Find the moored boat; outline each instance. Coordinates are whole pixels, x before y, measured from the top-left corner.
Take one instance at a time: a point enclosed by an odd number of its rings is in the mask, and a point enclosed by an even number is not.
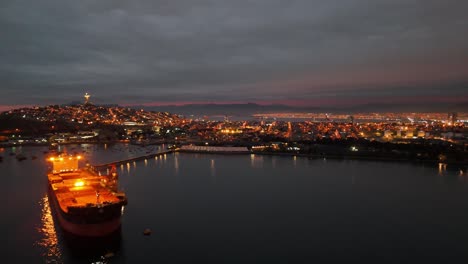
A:
[[[27,157],[25,155],[21,154],[17,154],[16,157],[18,161],[22,161],[27,159]]]
[[[53,164],[48,174],[49,190],[49,196],[55,212],[56,217],[62,229],[74,235],[88,237],[100,237],[112,234],[114,231],[118,230],[121,224],[120,220],[124,207],[127,203],[127,199],[124,193],[118,190],[118,178],[115,167],[110,171],[109,175],[101,175],[88,166],[83,168],[79,167],[81,157],[61,153],[47,159]]]

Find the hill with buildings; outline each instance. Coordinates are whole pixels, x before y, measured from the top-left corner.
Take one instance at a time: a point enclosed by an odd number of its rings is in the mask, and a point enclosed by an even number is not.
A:
[[[51,105],[42,107],[22,108],[7,111],[0,113],[0,136],[9,137],[15,134],[19,134],[25,137],[34,137],[59,133],[87,133],[92,134],[92,131],[101,131],[101,134],[113,139],[127,133],[126,132],[128,126],[132,132],[131,127],[155,127],[171,126],[177,124],[182,120],[179,116],[165,112],[160,112],[148,111],[116,106],[104,106],[89,104],[75,104],[73,105]]]
[[[105,143],[121,141],[145,145],[167,143],[173,147],[183,145],[248,147],[252,152],[266,154],[297,155],[307,155],[313,157],[355,158],[438,162],[442,161],[460,164],[467,164],[468,130],[467,113],[391,113],[335,114],[293,113],[281,112],[261,115],[253,120],[238,120],[184,119],[177,115],[166,112],[157,112],[118,106],[105,106],[86,103],[69,105],[52,105],[44,107],[22,108],[0,113],[0,146],[14,146],[30,144]],[[301,117],[302,121],[284,120]],[[252,109],[258,106],[250,105]]]

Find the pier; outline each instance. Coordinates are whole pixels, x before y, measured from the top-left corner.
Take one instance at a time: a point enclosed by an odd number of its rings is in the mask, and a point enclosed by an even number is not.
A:
[[[220,146],[200,146],[184,145],[177,149],[177,151],[182,152],[202,153],[217,154],[242,154],[251,153],[251,151],[246,147],[236,147],[226,146],[228,147]]]
[[[125,164],[131,162],[137,161],[154,158],[154,157],[161,156],[174,152],[174,150],[163,150],[155,153],[150,154],[136,157],[122,160],[114,161],[109,163],[94,165],[92,165],[92,168],[97,171],[101,169],[107,169],[109,166]]]
[[[91,170],[98,173],[98,171],[103,169],[107,169],[111,166],[116,166],[132,162],[155,158],[156,157],[175,152],[185,152],[200,153],[223,154],[241,154],[252,153],[245,147],[218,147],[196,146],[198,147],[190,146],[183,146],[182,148],[172,149],[168,149],[156,152],[151,154],[130,158],[111,162],[102,164],[95,165],[91,165]]]

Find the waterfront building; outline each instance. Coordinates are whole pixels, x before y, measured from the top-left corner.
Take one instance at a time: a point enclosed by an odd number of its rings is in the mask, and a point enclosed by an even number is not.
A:
[[[421,131],[423,130],[419,131],[418,130],[417,137],[419,137],[424,138],[426,134],[425,131]]]
[[[456,112],[452,112],[448,114],[448,124],[453,126],[454,125],[456,124],[458,116]]]

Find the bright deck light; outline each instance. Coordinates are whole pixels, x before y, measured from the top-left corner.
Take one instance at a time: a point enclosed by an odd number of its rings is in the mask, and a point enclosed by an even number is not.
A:
[[[75,187],[79,187],[84,186],[84,182],[81,180],[79,180],[75,182],[74,185]]]

